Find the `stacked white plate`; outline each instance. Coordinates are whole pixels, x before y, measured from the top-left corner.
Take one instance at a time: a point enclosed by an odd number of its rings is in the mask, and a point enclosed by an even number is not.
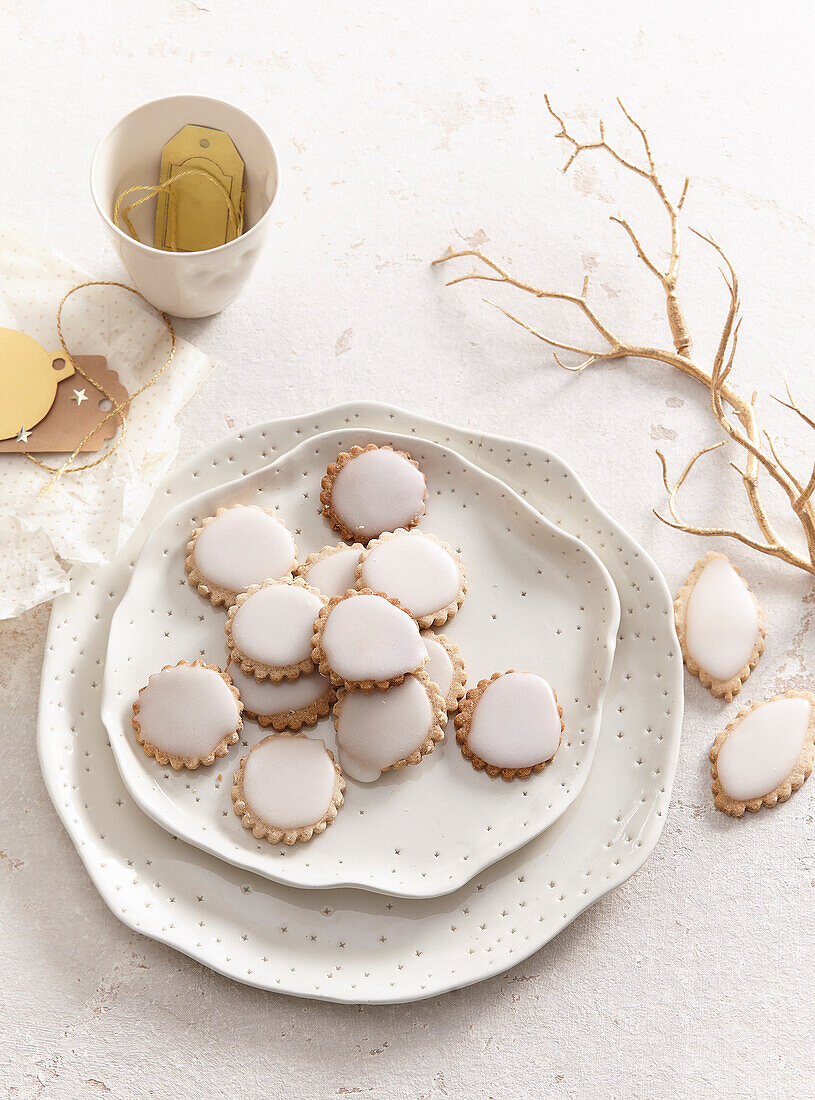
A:
[[[463,431],[383,405],[361,404],[259,426],[223,440],[172,475],[116,562],[95,572],[76,571],[72,592],[54,604],[43,674],[38,737],[41,766],[53,801],[103,898],[123,922],[244,983],[327,1000],[377,1002],[417,1000],[497,974],[536,951],[593,901],[633,873],[653,849],[664,821],[677,757],[682,713],[682,670],[669,593],[653,562],[591,499],[569,467],[541,448]],[[224,611],[210,607],[186,582],[182,558],[191,528],[224,503],[254,503],[276,508],[296,534],[300,558],[335,540],[319,510],[319,483],[327,465],[341,449],[367,442],[392,442],[417,458],[431,488],[423,528],[457,547],[468,569],[469,593],[460,613],[443,630],[460,646],[469,683],[512,666],[540,672],[555,686],[564,709],[565,739],[552,765],[526,781],[491,781],[463,760],[451,730],[431,758],[366,786],[349,780],[345,805],[326,834],[290,849],[254,839],[231,810],[230,781],[241,755],[267,732],[246,721],[241,745],[210,768],[176,774],[147,758],[132,737],[131,704],[152,671],[186,657],[224,665]],[[310,732],[333,747],[333,726],[328,718]]]

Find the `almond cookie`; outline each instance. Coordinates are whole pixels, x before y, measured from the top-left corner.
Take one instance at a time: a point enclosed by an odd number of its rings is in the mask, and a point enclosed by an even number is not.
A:
[[[674,602],[676,628],[686,666],[715,697],[722,697],[729,702],[739,691],[764,651],[766,632],[763,613],[751,591],[737,569],[723,553],[711,552],[697,562]]]
[[[402,682],[406,674],[419,671],[427,660],[427,651],[414,620],[395,598],[366,590],[358,591],[353,589],[340,596],[332,597],[321,611],[314,627],[312,642],[312,658],[322,674],[329,677],[333,685],[370,691],[376,688],[382,691]]]
[[[452,717],[459,708],[459,704],[465,693],[466,677],[465,665],[457,646],[444,635],[425,630],[421,635],[426,647],[429,658],[423,669],[430,680],[437,685],[444,699],[448,717]]]
[[[275,682],[294,680],[302,674],[312,672],[311,641],[315,621],[326,601],[322,595],[299,578],[268,580],[259,585],[254,585],[238,596],[234,605],[229,609],[225,630],[230,659],[257,680],[269,679]]]
[[[422,671],[405,677],[401,684],[384,693],[369,693],[340,689],[334,709],[334,719],[340,763],[345,774],[363,783],[375,782],[383,772],[419,763],[424,756],[433,752],[436,744],[443,740],[446,715],[443,698],[437,685]]]
[[[344,542],[336,545],[323,547],[319,552],[310,555],[298,566],[296,573],[310,585],[318,590],[327,598],[342,594],[356,585],[356,570],[360,554],[364,548],[359,542],[349,546]]]
[[[245,829],[250,830],[257,839],[264,838],[275,844],[282,842],[288,845],[309,840],[316,834],[322,833],[335,819],[344,799],[345,782],[341,770],[322,740],[311,739],[302,734],[278,733],[262,739],[243,759],[234,777],[231,794],[234,811]]]
[[[425,478],[415,461],[406,453],[387,445],[370,444],[364,448],[356,446],[338,455],[336,460],[329,465],[322,481],[321,501],[324,515],[331,525],[345,540],[366,543],[384,532],[415,526],[424,514],[427,489]]]
[[[371,541],[361,555],[356,570],[356,586],[382,592],[395,597],[410,612],[421,628],[440,626],[454,617],[464,600],[467,588],[465,572],[457,551],[431,534],[401,529]]]
[[[488,680],[482,680],[468,692],[455,719],[456,737],[464,756],[476,770],[485,769],[490,778],[500,775],[507,782],[517,777],[525,779],[533,772],[540,772],[554,757],[559,747],[563,730],[562,711],[554,691],[545,679],[535,674],[510,670],[505,673],[496,673]]]
[[[256,720],[261,727],[270,727],[279,732],[285,730],[298,731],[304,726],[313,727],[319,719],[328,715],[336,698],[336,692],[328,680],[315,670],[311,673],[299,676],[296,680],[275,682],[268,679],[257,681],[254,676],[245,674],[238,665],[230,665],[227,669],[239,694],[244,707],[243,713],[245,718]]]
[[[735,719],[718,735],[710,752],[715,807],[730,816],[741,817],[746,810],[757,812],[762,806],[771,807],[788,799],[793,791],[798,790],[812,772],[815,753],[815,695],[805,691],[791,691],[741,710]]]
[[[226,756],[229,748],[237,742],[243,726],[241,714],[243,706],[230,677],[216,666],[197,660],[191,663],[182,660],[175,666],[166,666],[158,673],[151,675],[132,706],[133,712],[132,722],[137,740],[147,754],[163,766],[169,764],[176,770],[186,767],[191,770],[213,763],[216,757]]]
[[[234,604],[238,593],[269,578],[275,579],[290,575],[296,564],[296,545],[284,522],[272,511],[253,506],[238,505],[219,509],[214,516],[207,517],[193,533],[187,547],[185,566],[190,584],[203,596],[207,597],[214,606]]]

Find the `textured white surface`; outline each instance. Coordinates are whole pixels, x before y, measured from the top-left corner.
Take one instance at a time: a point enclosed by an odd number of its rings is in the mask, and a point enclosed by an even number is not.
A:
[[[221,364],[182,415],[183,456],[228,428],[344,398],[376,397],[542,443],[562,453],[679,586],[705,546],[661,528],[649,510],[660,498],[654,446],[663,446],[674,465],[717,436],[702,392],[658,365],[620,364],[574,377],[558,373],[539,344],[485,307],[474,285],[444,291],[427,261],[451,243],[480,242],[531,278],[575,287],[591,272],[599,303],[635,333],[663,337],[660,302],[607,215],[623,207],[651,234],[665,231],[657,208],[598,158],[566,178],[541,97],[546,88],[577,124],[611,112],[617,91],[650,127],[657,156],[694,181],[686,207],[690,222],[714,233],[738,264],[746,315],[734,384],[778,393],[786,369],[810,409],[815,391],[801,348],[810,342],[814,228],[811,222],[811,15],[803,5],[778,16],[750,3],[583,4],[417,4],[403,14],[364,6],[161,3],[75,7],[11,0],[3,10],[4,138],[1,185],[21,223],[99,277],[121,277],[86,192],[93,142],[136,103],[182,87],[241,102],[268,124],[282,161],[279,225],[246,293],[225,315],[181,329]],[[214,1096],[229,1089],[313,1097],[513,1097],[537,1091],[555,1096],[672,1096],[719,1091],[805,1095],[814,1069],[808,1030],[813,1012],[813,790],[811,781],[784,806],[735,822],[712,811],[706,753],[715,733],[751,699],[812,684],[814,593],[807,580],[731,549],[768,616],[767,652],[736,702],[725,706],[689,677],[683,752],[670,815],[658,851],[634,879],[588,911],[538,956],[492,982],[413,1007],[359,1010],[299,1002],[241,988],[124,928],[105,910],[53,812],[37,770],[33,734],[46,608],[4,625],[0,633],[4,796],[0,810],[0,1086],[9,1097]],[[702,246],[687,240],[683,281],[689,321],[700,353],[714,349],[723,308],[719,273]],[[799,468],[808,468],[812,440],[767,400],[761,408]],[[743,507],[738,479],[712,456],[711,471],[733,516]]]

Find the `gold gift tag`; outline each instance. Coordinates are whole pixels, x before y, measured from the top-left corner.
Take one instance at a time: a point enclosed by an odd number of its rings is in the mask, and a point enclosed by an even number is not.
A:
[[[159,185],[187,173],[172,186],[172,198],[168,190],[158,194],[154,245],[160,249],[189,252],[211,249],[235,239],[241,229],[232,213],[242,208],[244,163],[231,138],[225,131],[187,124],[163,147]]]
[[[0,329],[0,440],[10,439],[31,429],[45,417],[54,402],[59,382],[75,374],[74,364],[64,351],[49,352],[31,337],[12,329]]]

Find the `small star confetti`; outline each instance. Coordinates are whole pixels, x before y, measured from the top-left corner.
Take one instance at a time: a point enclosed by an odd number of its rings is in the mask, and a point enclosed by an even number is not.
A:
[[[74,395],[72,399],[76,401],[77,405],[81,405],[82,401],[88,400],[84,387],[83,389],[73,391]]]
[[[22,426],[16,440],[18,442],[25,443],[28,441],[30,434],[30,430],[27,430]]]

